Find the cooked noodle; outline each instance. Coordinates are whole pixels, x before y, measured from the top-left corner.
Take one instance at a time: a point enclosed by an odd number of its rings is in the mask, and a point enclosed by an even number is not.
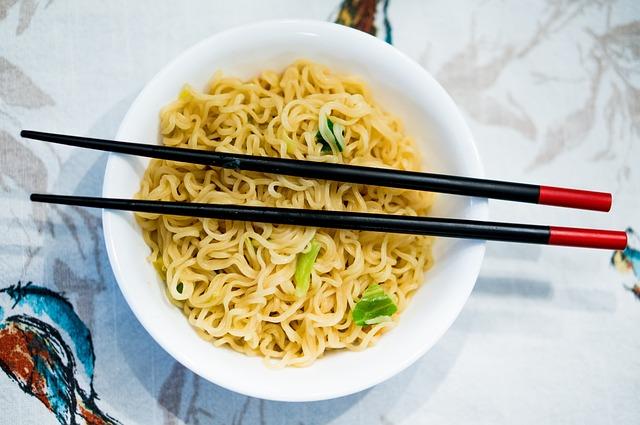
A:
[[[136,216],[152,252],[150,256],[164,278],[169,299],[182,310],[197,333],[217,346],[227,345],[242,353],[263,356],[277,366],[307,366],[331,349],[361,350],[372,344],[392,325],[422,281],[431,262],[431,237],[168,216],[140,213]],[[247,154],[414,170],[420,170],[420,156],[414,141],[403,133],[402,124],[377,105],[362,81],[333,73],[323,66],[299,60],[280,73],[268,71],[247,82],[216,73],[205,94],[186,85],[178,99],[162,109],[160,129],[164,145]],[[429,193],[215,168],[164,160],[152,160],[144,175],[138,197],[144,199],[369,212],[423,216],[432,204]],[[379,283],[399,308],[392,321],[357,327],[350,313],[368,286]],[[310,287],[306,295],[297,298],[293,279],[297,257],[314,239],[322,246],[312,271]],[[322,146],[316,139],[320,123],[325,126],[324,116],[344,127],[344,151],[321,152]]]

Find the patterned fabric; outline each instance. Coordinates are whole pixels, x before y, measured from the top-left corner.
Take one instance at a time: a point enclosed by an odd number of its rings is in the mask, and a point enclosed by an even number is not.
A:
[[[130,424],[268,424],[565,423],[638,423],[640,415],[638,404],[640,293],[640,142],[640,8],[634,0],[455,1],[361,0],[251,2],[194,1],[188,3],[151,1],[121,2],[38,0],[0,0],[0,235],[0,424]],[[463,313],[442,340],[410,369],[371,390],[337,400],[297,404],[275,403],[241,396],[204,381],[176,363],[142,329],[127,306],[112,276],[103,244],[100,217],[96,211],[70,207],[54,207],[28,203],[29,192],[98,195],[101,189],[106,154],[22,140],[18,135],[21,128],[112,138],[130,103],[148,79],[180,51],[212,33],[247,22],[275,18],[307,18],[331,20],[375,34],[411,56],[435,76],[456,100],[473,129],[488,177],[613,191],[615,203],[610,215],[492,201],[492,218],[500,220],[630,229],[630,248],[615,252],[490,243],[480,278]]]

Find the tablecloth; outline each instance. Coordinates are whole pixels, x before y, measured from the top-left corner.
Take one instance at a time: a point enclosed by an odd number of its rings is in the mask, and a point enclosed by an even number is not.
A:
[[[640,4],[636,0],[446,1],[374,0],[170,1],[0,0],[0,424],[104,423],[143,424],[514,424],[640,424],[640,243],[633,230],[640,228]],[[469,122],[489,178],[611,190],[616,201],[609,215],[491,201],[491,218],[499,220],[629,229],[631,247],[621,252],[489,243],[486,258],[473,294],[449,332],[421,359],[399,375],[369,390],[335,400],[298,404],[264,401],[233,393],[195,376],[165,353],[141,327],[124,301],[107,262],[98,211],[30,204],[29,192],[100,195],[106,154],[27,141],[18,136],[22,128],[112,138],[125,112],[141,88],[161,67],[187,47],[216,32],[248,22],[282,17],[338,21],[378,35],[417,61],[449,91]],[[37,312],[58,320],[38,321]]]

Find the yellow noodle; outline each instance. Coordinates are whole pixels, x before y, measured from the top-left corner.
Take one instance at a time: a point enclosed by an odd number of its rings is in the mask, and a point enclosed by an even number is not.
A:
[[[361,350],[374,343],[394,322],[361,327],[354,324],[350,313],[368,285],[379,283],[398,305],[400,312],[392,317],[395,321],[423,280],[424,273],[431,265],[431,237],[226,221],[140,213],[136,216],[151,251],[150,260],[156,264],[166,284],[166,295],[178,306],[203,338],[249,355],[262,355],[274,366],[307,366],[331,349]],[[278,73],[268,70],[250,82],[215,74],[205,94],[186,85],[179,98],[161,110],[160,129],[164,145],[410,170],[420,170],[420,156],[414,141],[405,135],[400,121],[377,106],[365,85],[353,78],[337,75],[321,65],[300,60]],[[384,213],[416,216],[426,214],[433,200],[428,193],[251,172],[207,168],[203,166],[153,159],[145,173],[137,198],[149,199]],[[297,299],[293,279],[297,257],[313,239],[322,246],[312,272],[309,292]],[[345,152],[322,153],[316,135],[319,129],[319,117],[327,117],[344,127]]]

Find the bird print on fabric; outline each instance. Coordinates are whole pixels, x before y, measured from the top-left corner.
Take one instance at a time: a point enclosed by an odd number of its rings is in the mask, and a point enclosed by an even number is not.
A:
[[[0,289],[0,369],[26,393],[37,398],[56,418],[61,424],[117,424],[118,422],[102,411],[96,404],[98,398],[93,386],[95,356],[90,332],[75,312],[70,302],[61,295],[49,289],[29,283],[19,284]]]

